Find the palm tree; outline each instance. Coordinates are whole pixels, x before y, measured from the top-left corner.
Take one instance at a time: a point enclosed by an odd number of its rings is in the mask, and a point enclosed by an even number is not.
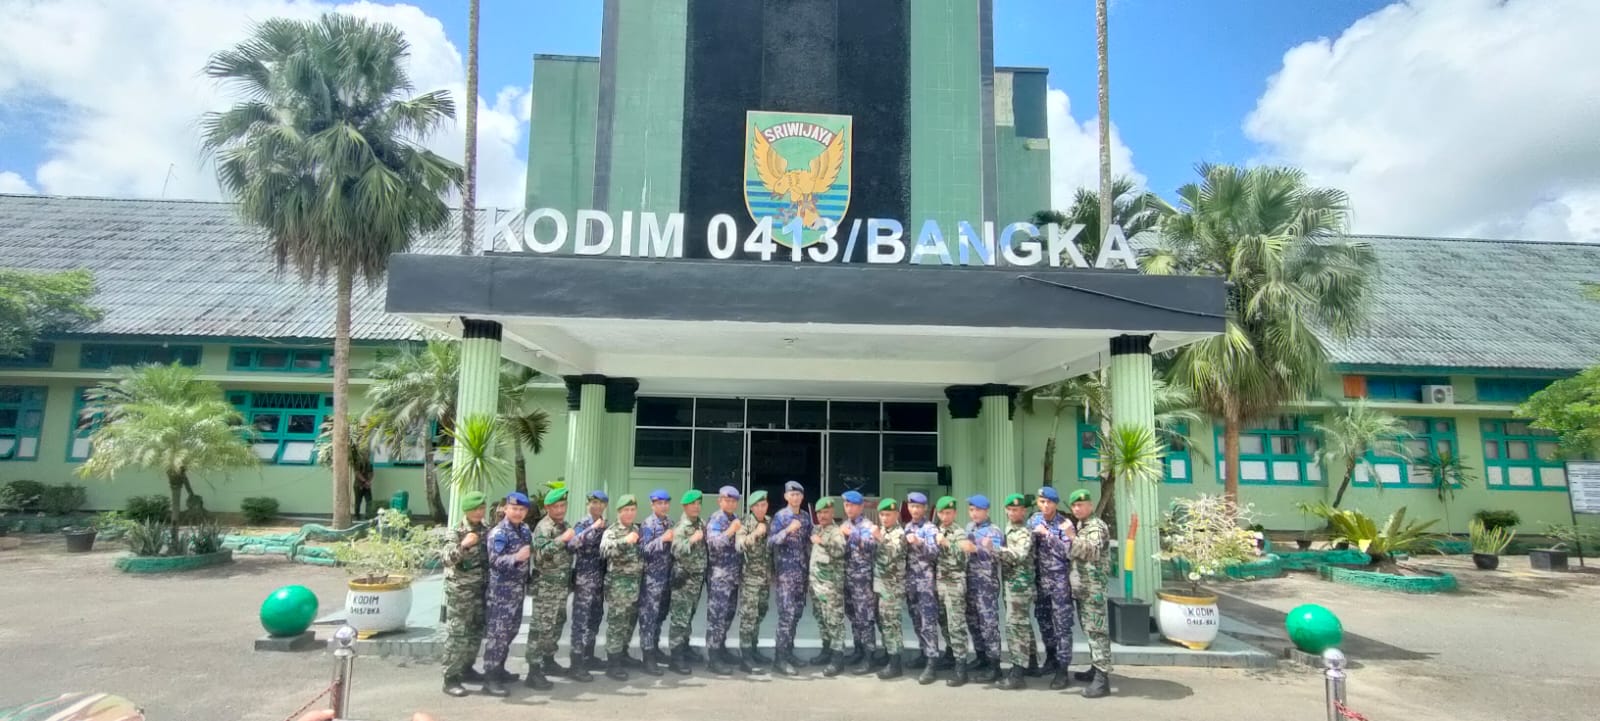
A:
[[[1138,187],[1130,178],[1122,177],[1114,180],[1111,185],[1113,223],[1119,226],[1127,237],[1132,238],[1138,234],[1157,229],[1162,219],[1176,211],[1156,194]],[[1080,223],[1089,230],[1077,238],[1077,243],[1085,258],[1092,263],[1097,256],[1106,231],[1100,224],[1101,208],[1097,192],[1089,188],[1078,188],[1067,211],[1043,210],[1035,212],[1032,220],[1036,226],[1055,224],[1065,227]]]
[[[529,450],[533,455],[543,451],[543,440],[550,429],[550,419],[547,412],[538,408],[530,409],[526,408],[526,398],[539,374],[529,368],[507,361],[502,364],[500,383],[499,421],[513,446],[515,459],[514,470],[515,487],[518,492],[527,494],[527,456]]]
[[[86,393],[86,402],[80,419],[91,419],[99,425],[90,437],[91,457],[76,471],[82,477],[113,478],[117,472],[131,468],[162,472],[167,479],[171,500],[172,548],[179,549],[178,532],[182,519],[181,495],[186,492],[193,496],[190,474],[253,466],[260,463],[247,440],[251,433],[238,410],[228,403],[219,385],[201,380],[195,370],[176,364],[168,366],[152,365],[116,368],[114,380],[104,381]]]
[[[1340,409],[1329,424],[1315,423],[1312,428],[1321,435],[1322,440],[1317,461],[1327,465],[1342,464],[1344,474],[1332,504],[1335,509],[1339,506],[1358,468],[1365,468],[1369,477],[1376,479],[1376,472],[1371,462],[1374,457],[1385,457],[1404,460],[1409,457],[1403,442],[1412,436],[1404,422],[1390,414],[1372,407],[1363,397]]]
[[[1343,191],[1308,186],[1301,170],[1276,167],[1237,168],[1233,166],[1202,164],[1198,169],[1203,181],[1180,188],[1181,212],[1163,222],[1161,244],[1141,262],[1146,272],[1221,275],[1229,284],[1226,325],[1223,334],[1180,349],[1172,363],[1172,381],[1193,391],[1200,408],[1224,424],[1225,495],[1236,503],[1238,493],[1240,432],[1247,424],[1276,413],[1285,404],[1305,398],[1317,389],[1326,367],[1326,351],[1313,329],[1318,327],[1338,337],[1347,336],[1363,318],[1377,269],[1376,257],[1367,243],[1335,240],[1345,229],[1349,203]]]
[[[465,144],[464,157],[465,174],[462,203],[462,236],[460,254],[471,255],[473,251],[475,216],[477,148],[477,112],[479,73],[478,48],[479,26],[479,0],[469,0],[468,56],[466,72]]]
[[[202,120],[204,152],[215,157],[219,184],[238,201],[242,217],[263,229],[280,273],[292,265],[304,283],[335,277],[333,464],[333,525],[342,528],[349,525],[351,497],[348,384],[352,286],[358,276],[373,288],[383,279],[391,254],[407,251],[416,236],[441,228],[449,218],[444,196],[461,183],[461,167],[416,144],[455,114],[448,92],[435,91],[408,98],[413,89],[405,67],[410,47],[397,27],[345,15],[326,14],[314,22],[274,18],[257,25],[247,41],[210,57],[205,74],[238,88],[243,100],[225,112],[206,114]]]
[[[348,440],[349,446],[346,456],[350,464],[353,481],[370,484],[376,475],[372,451],[372,429],[364,427],[358,422],[351,422],[350,427],[345,436]],[[332,417],[323,419],[315,445],[315,454],[318,464],[331,469],[334,458],[332,450],[333,434]]]
[[[1096,0],[1098,80],[1099,180],[1097,214],[1102,224],[1113,215],[1113,196],[1112,179],[1109,131],[1110,125],[1109,106],[1108,39],[1108,15],[1107,0]],[[1086,226],[1097,229],[1096,237],[1097,241],[1104,238],[1109,228],[1103,224]],[[1124,228],[1125,233],[1130,236],[1135,232]]]

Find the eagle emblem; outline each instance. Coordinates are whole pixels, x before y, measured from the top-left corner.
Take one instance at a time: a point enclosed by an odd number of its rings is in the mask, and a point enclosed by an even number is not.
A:
[[[772,219],[774,241],[790,247],[796,241],[794,222],[798,221],[799,245],[806,246],[820,238],[828,228],[841,222],[849,206],[851,178],[851,116],[751,111],[747,120],[746,177],[745,195],[748,209],[753,220]]]

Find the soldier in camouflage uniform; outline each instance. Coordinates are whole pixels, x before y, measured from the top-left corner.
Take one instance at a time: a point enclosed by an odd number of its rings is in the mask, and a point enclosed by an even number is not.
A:
[[[594,656],[595,641],[603,613],[603,594],[606,566],[599,547],[606,526],[605,513],[609,500],[607,494],[600,489],[588,493],[587,504],[588,515],[573,526],[574,535],[568,542],[568,548],[573,552],[574,558],[571,636],[572,651],[571,672],[574,680],[581,680],[590,671],[601,667]]]
[[[841,666],[860,664],[854,671],[858,674],[869,673],[877,668],[875,643],[876,629],[876,598],[872,591],[872,577],[876,546],[876,525],[863,514],[864,497],[856,490],[843,493],[845,516],[840,529],[847,539],[846,584],[846,617],[851,627],[854,644],[854,652],[840,662]]]
[[[976,672],[979,683],[992,683],[998,680],[1000,671],[999,597],[1000,598],[998,558],[997,550],[1004,545],[1004,535],[989,519],[990,500],[984,495],[973,495],[968,500],[968,523],[966,533],[976,550],[968,558],[966,619],[978,660],[970,670]]]
[[[485,595],[488,578],[487,530],[483,523],[485,511],[485,494],[473,490],[461,498],[459,507],[463,514],[462,522],[453,530],[452,543],[443,553],[446,592],[448,641],[444,655],[444,693],[456,697],[468,695],[462,681],[483,682],[483,676],[472,668],[485,634]]]
[[[487,644],[484,656],[485,694],[505,697],[508,693],[502,684],[511,678],[505,669],[505,662],[512,642],[521,625],[531,556],[531,532],[523,521],[530,503],[523,493],[511,493],[503,505],[504,519],[490,531],[488,542],[489,571],[486,635]]]
[[[671,581],[671,602],[669,616],[669,634],[670,670],[683,675],[691,674],[689,646],[691,626],[705,582],[708,559],[705,524],[700,517],[702,492],[691,488],[679,498],[683,512],[674,530],[672,545],[674,568]]]
[[[1037,504],[1040,510],[1032,515],[1027,523],[1035,538],[1035,557],[1038,592],[1034,607],[1048,654],[1043,673],[1054,674],[1049,687],[1054,690],[1065,689],[1069,683],[1067,668],[1071,661],[1073,612],[1069,577],[1068,542],[1062,526],[1068,525],[1066,518],[1057,512],[1059,494],[1054,487],[1044,487],[1038,491]]]
[[[712,515],[705,528],[708,551],[706,641],[707,670],[715,674],[729,674],[734,667],[748,666],[748,662],[734,656],[726,649],[726,637],[735,615],[742,568],[742,557],[736,545],[736,535],[743,526],[737,515],[742,494],[733,486],[722,486],[718,493],[719,510]]]
[[[1069,556],[1072,562],[1071,584],[1081,624],[1088,637],[1092,663],[1090,669],[1074,674],[1075,680],[1091,682],[1082,695],[1089,698],[1103,697],[1110,693],[1109,674],[1112,670],[1106,596],[1110,572],[1109,529],[1101,518],[1094,515],[1094,505],[1088,491],[1080,489],[1068,496],[1073,521],[1064,529],[1069,542]]]
[[[1033,609],[1035,596],[1035,571],[1033,535],[1026,526],[1028,511],[1023,494],[1011,494],[1005,501],[1008,524],[999,554],[1002,582],[1007,610],[1005,647],[1009,650],[1010,667],[997,687],[1012,690],[1025,688],[1024,674],[1035,645],[1035,636],[1030,616]]]
[[[905,525],[905,537],[907,548],[907,601],[915,633],[919,640],[920,653],[911,664],[912,668],[923,668],[936,662],[939,655],[939,619],[940,607],[935,589],[934,565],[938,555],[937,528],[927,518],[927,498],[921,492],[908,493],[906,504],[912,518]]]
[[[776,596],[779,616],[776,634],[775,670],[785,675],[798,675],[798,667],[804,664],[794,655],[794,640],[796,629],[805,605],[809,564],[809,540],[812,534],[812,520],[802,507],[804,496],[803,486],[799,482],[790,481],[785,484],[785,499],[787,506],[776,514],[769,530],[768,543],[774,550],[774,568],[776,580]]]
[[[636,523],[637,505],[634,495],[626,494],[619,498],[616,524],[605,530],[600,546],[602,555],[608,563],[604,586],[607,624],[606,629],[607,676],[617,681],[626,681],[630,677],[625,667],[625,659],[639,612],[639,602],[644,562],[639,548],[640,532]]]
[[[557,488],[548,492],[542,500],[545,516],[535,527],[532,534],[534,577],[533,584],[532,616],[529,625],[526,654],[530,671],[525,683],[536,687],[542,684],[545,675],[560,675],[568,671],[555,661],[560,635],[567,619],[567,605],[572,586],[572,554],[567,544],[576,534],[565,521],[567,488]],[[572,675],[574,679],[582,681],[590,680],[586,670]]]
[[[766,491],[756,491],[749,496],[748,511],[741,520],[741,528],[735,537],[737,546],[743,557],[742,575],[738,597],[741,655],[741,668],[749,672],[759,671],[753,664],[771,664],[772,660],[761,655],[757,649],[760,626],[768,611],[773,572],[772,551],[766,542],[768,526],[767,512],[768,506]]]
[[[956,523],[956,499],[946,495],[937,502],[936,507],[939,523],[937,533],[936,594],[946,617],[946,630],[954,662],[951,679],[946,684],[951,687],[960,687],[968,682],[967,660],[969,637],[966,621],[966,588],[968,556],[976,550],[961,526]],[[937,677],[935,664],[929,664],[918,679],[921,684],[931,683]]]
[[[880,524],[874,531],[876,550],[874,559],[873,588],[877,601],[876,618],[887,660],[883,668],[878,673],[879,679],[886,680],[900,677],[903,673],[903,632],[901,620],[906,603],[906,556],[907,550],[905,530],[899,523],[899,508],[894,498],[881,499],[878,507]]]
[[[643,670],[649,675],[661,675],[667,660],[659,649],[661,626],[670,608],[670,585],[672,569],[671,543],[673,536],[673,523],[668,516],[671,498],[668,492],[657,488],[649,496],[653,513],[641,525],[640,547],[644,562],[643,583],[640,597],[639,624],[640,643],[643,659]]]
[[[835,677],[842,672],[844,656],[842,652],[845,641],[845,612],[846,538],[838,525],[833,522],[833,498],[825,497],[818,500],[816,507],[816,524],[811,538],[810,575],[810,587],[814,613],[824,648],[839,649],[828,655],[823,674],[827,677]]]

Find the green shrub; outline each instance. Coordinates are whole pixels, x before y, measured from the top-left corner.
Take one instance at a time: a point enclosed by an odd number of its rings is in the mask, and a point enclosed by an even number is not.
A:
[[[0,491],[0,508],[8,508],[23,512],[36,512],[40,510],[47,488],[45,484],[34,481],[24,480],[19,480],[8,483]]]
[[[126,503],[126,516],[133,521],[141,523],[152,522],[168,522],[171,517],[171,504],[168,497],[159,495],[129,497]]]
[[[1515,511],[1509,510],[1480,510],[1473,515],[1488,530],[1495,530],[1501,528],[1513,528],[1521,524],[1520,516]]]
[[[132,553],[137,556],[151,557],[160,555],[171,534],[171,528],[170,524],[157,521],[147,521],[129,525],[123,539]]]
[[[251,497],[242,500],[240,508],[246,522],[251,525],[263,525],[276,519],[279,513],[279,503],[277,499],[269,497]]]
[[[197,555],[213,553],[221,550],[222,545],[223,529],[213,522],[208,522],[196,527],[186,535],[186,545],[190,553]]]
[[[47,487],[40,499],[40,510],[51,515],[68,515],[81,509],[87,502],[87,492],[84,486],[66,484]]]

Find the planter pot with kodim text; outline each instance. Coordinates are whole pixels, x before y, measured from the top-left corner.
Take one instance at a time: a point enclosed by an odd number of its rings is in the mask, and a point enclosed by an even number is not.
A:
[[[1158,592],[1159,606],[1157,619],[1161,634],[1165,638],[1193,650],[1205,650],[1214,641],[1220,631],[1220,612],[1217,605],[1217,597],[1213,594],[1182,589],[1169,589]]]
[[[68,529],[63,531],[63,535],[66,541],[66,550],[70,553],[86,553],[92,551],[97,535],[97,530],[92,529]]]
[[[347,623],[355,628],[360,638],[366,638],[375,634],[405,629],[412,602],[411,578],[403,576],[390,576],[386,578],[352,580],[348,582],[349,589],[346,603]]]
[[[1474,564],[1479,570],[1494,570],[1498,568],[1500,558],[1497,554],[1473,553],[1472,556]]]

